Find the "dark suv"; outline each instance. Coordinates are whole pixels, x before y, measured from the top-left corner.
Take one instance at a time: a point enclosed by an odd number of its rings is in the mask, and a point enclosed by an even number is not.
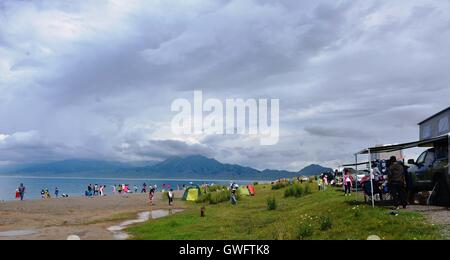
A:
[[[434,204],[443,205],[450,205],[450,194],[449,190],[450,184],[450,180],[448,168],[448,158],[449,152],[448,141],[435,142],[434,148],[429,149],[421,154],[417,160],[409,160],[408,163],[413,166],[409,168],[412,178],[413,192],[428,191],[435,191],[433,198]]]

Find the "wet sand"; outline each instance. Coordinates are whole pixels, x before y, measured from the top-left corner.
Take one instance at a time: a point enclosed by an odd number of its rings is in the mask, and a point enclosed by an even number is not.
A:
[[[178,199],[175,200],[174,206],[169,207],[167,201],[163,201],[161,197],[161,192],[156,195],[154,206],[149,206],[148,194],[132,194],[125,196],[114,196],[89,198],[79,197],[44,200],[14,201],[0,202],[0,240],[66,240],[69,235],[74,235],[78,236],[83,240],[107,240],[114,239],[112,232],[108,231],[108,227],[119,224],[125,220],[136,219],[138,213],[152,210],[171,209],[184,209],[183,203]],[[175,192],[175,198],[181,198],[183,192]]]

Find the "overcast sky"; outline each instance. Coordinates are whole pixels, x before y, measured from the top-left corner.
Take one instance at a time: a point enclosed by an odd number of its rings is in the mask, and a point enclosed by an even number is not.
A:
[[[0,0],[0,165],[78,158],[104,159],[125,161],[160,160],[174,155],[201,154],[229,163],[237,163],[261,169],[270,168],[297,170],[314,162],[333,167],[353,160],[353,153],[368,146],[417,140],[419,133],[416,123],[450,105],[450,2],[445,0],[374,1],[244,0],[98,0],[94,1],[26,0]],[[246,136],[176,136],[171,133],[170,122],[174,115],[170,110],[171,101],[178,98],[192,98],[195,89],[204,90],[204,96],[218,98],[280,98],[280,142],[274,146],[259,146],[259,140]]]

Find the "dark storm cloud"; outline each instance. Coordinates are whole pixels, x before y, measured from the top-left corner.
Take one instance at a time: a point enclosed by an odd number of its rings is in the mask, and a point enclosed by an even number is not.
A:
[[[448,106],[450,75],[447,71],[450,66],[450,20],[447,15],[450,8],[448,1],[360,1],[230,0],[158,1],[152,2],[137,0],[69,1],[19,1],[5,0],[0,5],[0,162],[21,162],[67,158],[104,158],[122,160],[162,159],[168,156],[199,153],[230,163],[240,163],[261,169],[276,168],[296,170],[310,163],[321,163],[332,167],[351,160],[354,152],[370,145],[415,140],[418,135],[417,122]],[[170,104],[176,98],[192,98],[193,89],[203,89],[205,96],[223,100],[227,98],[279,98],[281,103],[281,137],[278,145],[262,148],[255,139],[244,136],[174,136],[170,129]],[[33,138],[14,141],[22,133],[32,133]]]

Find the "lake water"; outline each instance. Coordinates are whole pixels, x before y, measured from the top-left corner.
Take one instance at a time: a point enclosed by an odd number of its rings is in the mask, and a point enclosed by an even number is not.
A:
[[[171,185],[172,189],[176,190],[178,184],[181,188],[183,184],[189,186],[190,180],[162,180],[140,179],[87,178],[76,178],[36,177],[22,177],[0,176],[0,201],[5,200],[14,200],[17,187],[22,183],[25,185],[26,189],[25,199],[38,199],[41,197],[40,193],[42,189],[48,189],[52,197],[54,196],[54,191],[57,186],[59,190],[59,194],[67,194],[71,197],[84,196],[84,192],[89,184],[106,185],[106,195],[112,195],[112,185],[128,184],[131,190],[134,191],[134,186],[137,185],[139,193],[141,191],[143,183],[154,185],[155,183],[158,187],[159,192],[163,184]],[[217,181],[207,180],[209,181],[193,180],[192,183],[199,185],[206,183],[212,183],[224,185],[229,185],[229,181],[221,180]],[[251,183],[250,181],[236,181],[237,184],[244,185]]]

